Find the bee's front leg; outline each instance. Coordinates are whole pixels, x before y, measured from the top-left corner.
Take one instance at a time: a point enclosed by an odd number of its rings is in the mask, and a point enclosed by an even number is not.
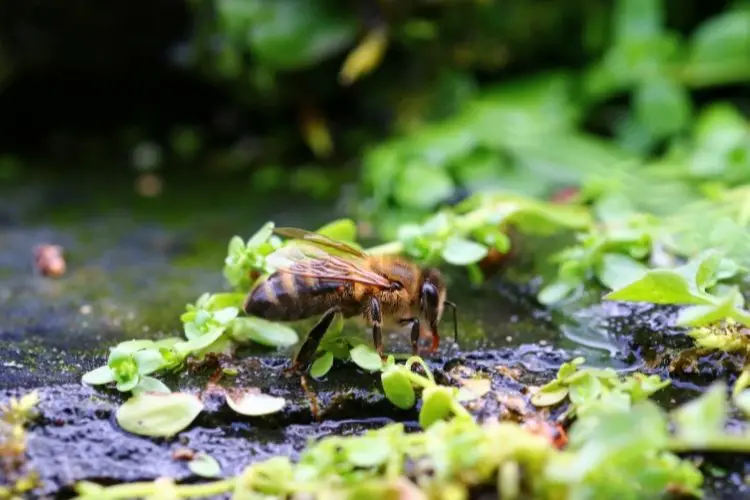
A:
[[[375,348],[382,359],[385,359],[383,350],[382,333],[382,313],[380,301],[377,297],[371,297],[370,304],[369,313],[372,324],[372,329],[373,341]]]
[[[293,371],[301,372],[305,371],[308,367],[323,337],[330,326],[336,314],[340,312],[340,307],[334,306],[325,312],[316,325],[312,328],[294,360],[292,367]]]

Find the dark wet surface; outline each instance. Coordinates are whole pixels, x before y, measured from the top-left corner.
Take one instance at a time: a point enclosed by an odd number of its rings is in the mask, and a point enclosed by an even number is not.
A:
[[[222,384],[259,387],[290,402],[282,413],[264,418],[243,417],[231,412],[222,401],[208,400],[207,408],[188,429],[172,440],[154,440],[127,434],[114,425],[114,412],[123,399],[120,394],[81,386],[81,374],[104,363],[108,347],[126,339],[181,335],[180,313],[203,292],[224,290],[221,270],[228,240],[234,233],[247,237],[267,220],[313,228],[339,216],[329,203],[261,200],[238,184],[190,186],[169,185],[161,199],[139,199],[128,189],[102,185],[67,185],[53,189],[31,185],[0,188],[0,401],[36,388],[41,396],[40,417],[30,428],[29,462],[42,474],[44,496],[69,497],[74,482],[84,479],[109,483],[170,477],[190,479],[186,464],[171,458],[175,448],[187,447],[210,454],[220,462],[223,474],[235,474],[249,463],[280,454],[296,456],[310,437],[354,433],[397,420],[417,428],[415,411],[400,411],[381,397],[377,376],[360,372],[351,365],[336,366],[325,380],[311,382],[321,408],[317,421],[297,380],[283,378],[284,353],[249,352],[237,362],[238,376],[222,378]],[[438,377],[448,381],[456,371],[481,372],[491,377],[492,389],[473,410],[480,419],[494,418],[503,413],[502,395],[519,399],[524,384],[538,385],[550,380],[560,363],[582,354],[590,365],[610,366],[627,371],[637,369],[665,374],[673,353],[692,344],[672,325],[673,309],[619,304],[598,304],[559,318],[538,306],[529,292],[497,276],[480,288],[470,287],[460,274],[451,274],[451,298],[460,305],[460,347],[454,346],[447,333],[438,356],[428,360]],[[715,462],[733,471],[725,477],[710,479],[706,498],[745,498],[742,476],[749,471],[741,459],[717,457]],[[32,248],[41,242],[63,245],[69,270],[61,279],[41,278],[32,267]],[[698,394],[701,387],[726,374],[724,370],[701,374],[675,373],[675,383],[657,399],[668,408]],[[196,375],[184,374],[169,384],[195,393],[204,389],[208,371]],[[406,339],[386,336],[387,350],[408,353]],[[517,368],[517,377],[509,377],[505,368]]]

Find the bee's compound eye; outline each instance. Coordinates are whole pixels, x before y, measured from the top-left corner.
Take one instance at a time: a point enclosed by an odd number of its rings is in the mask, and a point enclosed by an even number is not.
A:
[[[391,284],[391,290],[393,290],[395,291],[403,289],[403,285],[401,282],[397,281],[393,281]]]

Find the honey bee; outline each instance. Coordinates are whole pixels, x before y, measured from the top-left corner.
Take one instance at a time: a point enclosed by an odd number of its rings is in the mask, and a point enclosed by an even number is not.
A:
[[[276,234],[295,240],[270,256],[275,271],[257,284],[247,295],[243,307],[245,313],[273,321],[294,321],[322,315],[308,335],[293,362],[293,370],[306,369],[323,337],[337,313],[345,318],[360,317],[372,328],[373,343],[378,353],[383,357],[382,327],[391,325],[410,326],[412,354],[417,355],[421,320],[425,321],[432,336],[431,354],[438,349],[440,338],[437,326],[446,305],[453,309],[454,339],[457,342],[457,306],[446,299],[446,285],[441,273],[436,268],[422,268],[402,257],[369,255],[347,244],[313,232],[290,227],[274,229]]]

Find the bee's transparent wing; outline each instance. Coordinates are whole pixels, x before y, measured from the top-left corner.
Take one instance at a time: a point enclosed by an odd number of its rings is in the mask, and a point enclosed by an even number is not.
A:
[[[358,260],[346,259],[331,255],[317,247],[303,244],[286,245],[267,257],[265,261],[278,272],[285,272],[299,276],[346,282],[356,282],[381,288],[389,288],[391,283],[387,278],[370,270],[365,266],[366,260]]]

